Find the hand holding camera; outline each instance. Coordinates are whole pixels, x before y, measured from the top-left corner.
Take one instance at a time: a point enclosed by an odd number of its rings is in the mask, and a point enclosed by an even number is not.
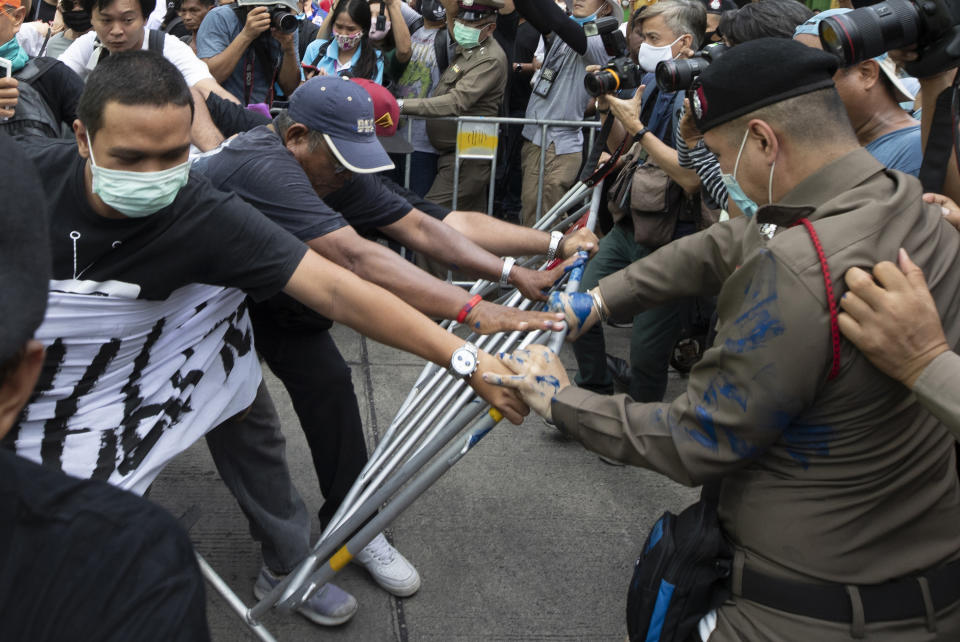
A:
[[[263,33],[271,28],[271,18],[270,9],[265,6],[258,6],[253,8],[248,12],[242,32],[241,32],[244,37],[251,42],[255,40]]]

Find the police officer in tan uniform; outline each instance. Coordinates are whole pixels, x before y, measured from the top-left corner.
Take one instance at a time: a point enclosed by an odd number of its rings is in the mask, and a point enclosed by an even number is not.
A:
[[[431,97],[398,100],[401,114],[424,116],[498,116],[508,77],[508,64],[506,54],[492,35],[496,27],[497,11],[505,6],[503,0],[460,0],[453,28],[453,36],[457,43],[456,54],[442,75]],[[450,121],[434,120],[427,122],[426,131],[431,143],[439,152],[436,178],[425,198],[452,208],[457,123]],[[460,164],[459,182],[456,209],[463,210],[485,211],[490,177],[490,162],[485,160],[463,160]]]
[[[529,405],[597,453],[660,472],[685,485],[720,482],[718,513],[722,530],[735,551],[730,600],[700,620],[699,638],[713,642],[736,640],[960,640],[960,495],[952,436],[902,383],[883,374],[839,334],[838,301],[847,289],[842,278],[849,268],[895,259],[904,247],[927,276],[948,345],[955,350],[960,340],[960,236],[943,218],[939,207],[921,201],[921,183],[911,176],[886,169],[859,145],[832,82],[837,58],[784,39],[762,39],[738,45],[709,66],[691,103],[706,143],[718,156],[732,198],[746,215],[675,241],[603,280],[590,293],[560,298],[574,335],[601,318],[624,318],[679,296],[718,294],[717,338],[690,375],[687,390],[671,403],[635,403],[624,395],[605,397],[571,386],[556,356],[543,347],[507,359],[516,376],[487,378],[519,389]]]

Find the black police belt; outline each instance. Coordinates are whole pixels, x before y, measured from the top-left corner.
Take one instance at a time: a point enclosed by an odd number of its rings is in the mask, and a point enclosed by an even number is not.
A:
[[[777,610],[827,621],[857,624],[925,618],[930,625],[935,613],[960,600],[960,559],[930,570],[918,576],[901,578],[875,585],[812,584],[771,577],[751,569],[744,564],[740,591],[734,590],[734,594],[745,599]]]

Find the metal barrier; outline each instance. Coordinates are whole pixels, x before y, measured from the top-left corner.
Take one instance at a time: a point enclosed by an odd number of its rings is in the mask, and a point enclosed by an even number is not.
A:
[[[592,149],[596,130],[603,124],[597,120],[575,121],[505,117],[464,116],[454,117],[432,117],[403,115],[400,121],[427,120],[455,121],[457,125],[453,191],[451,209],[457,209],[459,185],[460,160],[489,160],[491,168],[488,191],[487,214],[493,213],[500,125],[537,125],[540,129],[540,139],[542,143],[546,140],[548,130],[553,127],[576,128],[588,128],[588,149]],[[540,219],[543,211],[543,187],[545,171],[546,146],[541,143],[537,186],[536,219]],[[411,166],[408,154],[404,154],[407,158],[404,176],[404,186],[409,189]],[[413,128],[408,126],[405,132],[407,140],[412,143]]]
[[[252,607],[248,607],[200,555],[196,555],[203,575],[241,618],[255,636],[264,642],[275,642],[274,638],[259,620],[273,608],[286,612],[293,611],[340,570],[367,544],[481,440],[501,419],[503,415],[480,400],[462,379],[451,376],[444,368],[428,362],[345,499],[306,559]],[[563,229],[582,217],[590,230],[594,227],[604,183],[602,177],[595,183],[578,182],[533,228],[542,230]],[[469,339],[482,349],[493,354],[536,343],[547,343],[558,352],[566,333],[537,330],[527,333],[519,331],[482,336],[469,333]],[[521,309],[541,309],[545,304],[532,302],[514,290],[500,298],[504,305]],[[566,292],[578,289],[586,257],[585,251],[579,263],[566,274]],[[496,290],[496,284],[479,279],[470,291],[480,293]],[[458,323],[448,321],[443,324],[451,332],[457,329]],[[550,268],[556,261],[539,266],[541,270]]]

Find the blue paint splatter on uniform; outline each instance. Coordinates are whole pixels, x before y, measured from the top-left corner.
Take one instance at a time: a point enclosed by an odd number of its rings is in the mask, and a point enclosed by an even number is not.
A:
[[[712,416],[707,409],[699,405],[695,407],[695,412],[700,424],[700,428],[686,428],[686,431],[689,436],[703,446],[710,449],[715,452],[718,450],[718,443],[715,424]]]
[[[746,411],[747,407],[747,396],[745,391],[742,391],[721,372],[715,376],[707,387],[703,395],[703,401],[715,409],[719,407],[719,397],[723,397],[737,404],[741,410]]]
[[[759,448],[737,435],[729,428],[723,427],[722,429],[729,442],[733,453],[742,459],[754,457],[761,452]]]
[[[809,468],[811,457],[826,457],[830,455],[829,443],[836,433],[831,426],[819,425],[812,426],[802,425],[795,425],[782,433],[787,446],[787,451],[789,455],[799,462],[805,470]]]
[[[776,262],[770,250],[761,250],[761,263],[744,292],[744,304],[750,307],[734,320],[730,332],[730,337],[725,340],[724,346],[727,350],[738,353],[748,352],[763,347],[767,340],[783,334],[785,329],[780,318],[777,303],[778,295],[776,289]]]

